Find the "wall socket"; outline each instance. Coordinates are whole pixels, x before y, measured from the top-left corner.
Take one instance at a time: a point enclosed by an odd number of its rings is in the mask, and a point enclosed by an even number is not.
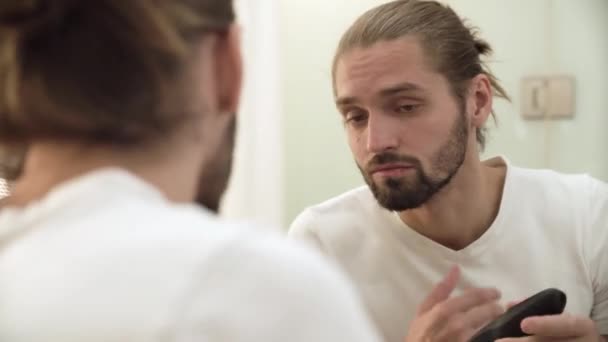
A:
[[[562,75],[552,75],[550,76],[535,76],[525,77],[522,81],[521,89],[522,91],[522,117],[529,120],[556,119],[569,119],[574,117],[575,97],[574,77]]]

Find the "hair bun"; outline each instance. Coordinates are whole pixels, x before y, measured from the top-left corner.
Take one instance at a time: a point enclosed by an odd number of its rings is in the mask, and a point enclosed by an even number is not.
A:
[[[490,45],[485,41],[480,39],[476,39],[474,43],[475,48],[480,55],[487,55],[492,53],[492,49]]]

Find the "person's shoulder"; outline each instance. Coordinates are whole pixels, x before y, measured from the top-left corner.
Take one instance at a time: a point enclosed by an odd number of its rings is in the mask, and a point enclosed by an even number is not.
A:
[[[373,329],[353,288],[345,276],[329,264],[319,255],[300,243],[275,234],[241,235],[225,245],[201,266],[194,281],[198,284],[182,316],[186,317],[176,331],[186,331],[188,326],[221,324],[217,329],[224,329],[223,334],[230,333],[230,340],[301,341],[336,341],[341,340],[376,341]]]
[[[32,312],[61,312],[61,321],[48,320],[60,324],[83,317],[94,317],[114,327],[119,326],[119,321],[131,321],[153,329],[158,322],[176,322],[175,332],[200,339],[242,341],[253,340],[276,341],[336,341],[341,340],[372,341],[373,332],[363,314],[353,290],[342,275],[323,261],[321,257],[295,241],[290,241],[278,232],[244,223],[224,220],[203,209],[187,205],[138,205],[134,203],[127,208],[121,207],[115,210],[101,210],[84,218],[70,221],[59,229],[43,229],[17,240],[0,261],[0,272],[18,269],[18,275],[3,283],[3,296],[8,312],[19,309],[30,292],[38,293],[43,286],[46,298],[44,309],[37,301],[30,304]],[[87,303],[87,314],[83,315],[82,307],[61,302],[68,296],[76,303]],[[348,334],[349,324],[358,325],[356,333],[368,338],[364,339]],[[25,283],[21,279],[33,279],[41,281]],[[125,302],[132,304],[116,311]]]
[[[309,208],[320,213],[329,212],[333,212],[337,210],[345,209],[349,210],[369,207],[375,203],[373,195],[367,185],[362,185],[320,203]]]
[[[354,289],[345,276],[317,253],[300,242],[288,239],[278,231],[273,231],[241,222],[229,222],[219,219],[213,219],[195,231],[191,229],[177,230],[172,238],[164,232],[153,234],[143,248],[136,248],[138,261],[130,264],[140,273],[143,265],[154,266],[155,278],[171,279],[174,284],[178,278],[184,286],[174,293],[179,305],[174,315],[179,318],[173,328],[176,340],[187,340],[274,341],[292,341],[296,342],[315,341],[377,341],[374,330],[366,315]],[[152,274],[137,279],[153,279]],[[167,286],[161,284],[162,290]]]
[[[511,203],[515,203],[519,205],[523,202],[529,203],[524,206],[531,210],[550,212],[554,220],[563,221],[576,217],[580,218],[579,222],[584,222],[597,211],[606,210],[601,208],[606,208],[608,201],[608,184],[586,173],[568,173],[547,169],[531,169],[516,167],[510,167],[505,186],[505,195],[512,199]]]
[[[148,260],[163,260],[156,268],[168,274],[186,272],[215,254],[234,245],[242,245],[249,241],[253,242],[267,235],[276,235],[271,229],[245,222],[227,220],[200,206],[191,204],[175,204],[166,202],[124,201],[92,211],[85,216],[81,215],[61,222],[61,229],[40,229],[53,239],[59,248],[63,244],[77,243],[78,252],[84,255],[94,250],[96,258],[104,259],[103,263],[109,266],[113,263],[131,264],[134,269],[147,270]]]
[[[245,233],[241,232],[238,236],[234,236],[218,250],[213,260],[205,267],[213,273],[213,268],[225,273],[231,273],[235,276],[247,276],[252,272],[256,274],[255,278],[260,279],[272,280],[272,285],[263,281],[255,282],[261,287],[267,288],[276,286],[280,287],[286,284],[301,284],[311,277],[319,277],[330,281],[327,285],[334,285],[342,281],[340,274],[335,272],[334,268],[328,266],[323,258],[305,245],[289,239],[277,232],[253,232]],[[297,286],[294,290],[303,290],[308,287]],[[234,286],[242,286],[243,284],[237,281]]]
[[[396,224],[393,213],[381,207],[369,188],[365,186],[353,190],[315,206],[307,208],[295,218],[290,227],[288,233],[289,237],[307,242],[317,249],[327,254],[346,253],[350,254],[363,248],[382,236],[378,227],[386,227]]]
[[[510,180],[517,185],[530,190],[536,189],[543,192],[547,192],[555,194],[567,194],[571,193],[588,195],[598,189],[606,186],[605,183],[587,173],[570,173],[562,172],[550,169],[534,169],[511,166],[509,172]]]
[[[360,186],[315,205],[306,208],[295,218],[294,225],[306,224],[319,218],[326,220],[332,217],[348,218],[350,217],[355,218],[359,217],[362,213],[377,210],[379,207],[372,193],[368,186]]]

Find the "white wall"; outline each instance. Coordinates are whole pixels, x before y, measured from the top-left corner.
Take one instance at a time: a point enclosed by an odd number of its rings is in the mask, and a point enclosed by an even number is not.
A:
[[[361,12],[379,2],[368,0],[308,0],[304,1],[281,0],[281,44],[283,107],[284,118],[285,206],[284,222],[287,224],[306,206],[330,197],[347,189],[360,182],[360,178],[347,146],[339,117],[335,109],[331,93],[331,58],[341,34]]]
[[[514,100],[513,104],[502,102],[495,103],[499,119],[499,128],[491,127],[489,143],[485,156],[503,154],[515,163],[526,167],[549,167],[568,172],[589,172],[594,176],[608,180],[608,138],[604,133],[608,127],[608,0],[450,0],[450,5],[482,30],[482,35],[495,47],[495,56],[491,66]],[[362,183],[349,152],[339,118],[332,101],[330,66],[333,53],[340,36],[352,21],[365,10],[386,1],[376,0],[282,0],[280,12],[283,131],[284,137],[284,223],[288,224],[303,208],[333,196]],[[519,83],[522,75],[548,72],[569,73],[577,78],[577,91],[576,116],[575,120],[550,123],[523,121],[519,113]]]
[[[473,0],[446,0],[460,15],[465,17],[481,29],[483,35],[495,47],[495,61],[492,68],[500,78],[513,98],[513,104],[497,103],[496,107],[499,115],[499,127],[491,132],[491,141],[485,155],[504,154],[518,164],[531,167],[547,167],[566,172],[586,172],[608,181],[608,137],[604,134],[608,126],[608,37],[608,1],[604,0],[508,0],[477,1]],[[577,79],[575,119],[544,122],[524,121],[520,115],[521,97],[519,83],[522,77],[532,74],[571,74]]]
[[[561,122],[555,125],[551,131],[550,166],[557,169],[572,172],[580,172],[587,171],[596,176],[608,181],[608,88],[608,0],[587,0],[583,1],[553,0],[553,19],[555,54],[549,65],[555,70],[573,74],[577,77],[578,102],[576,108],[577,119],[570,122]]]
[[[244,85],[238,117],[239,121],[233,170],[228,190],[223,200],[221,212],[224,217],[251,221],[267,227],[282,228],[283,208],[283,173],[282,124],[279,59],[279,25],[278,4],[277,0],[236,0],[239,22],[242,28],[242,41],[244,65]]]

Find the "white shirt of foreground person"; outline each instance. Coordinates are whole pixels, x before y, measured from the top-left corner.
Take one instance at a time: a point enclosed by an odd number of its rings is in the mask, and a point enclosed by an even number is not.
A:
[[[106,169],[94,172],[59,186],[42,200],[23,209],[7,208],[0,211],[0,341],[21,342],[117,342],[187,341],[230,342],[253,341],[268,342],[379,341],[346,278],[326,264],[315,253],[277,237],[252,232],[251,228],[223,222],[198,206],[172,204],[152,187],[129,173],[118,169]]]
[[[593,318],[601,335],[608,335],[608,185],[585,175],[566,175],[547,170],[533,170],[516,167],[499,157],[486,161],[485,165],[507,169],[502,198],[497,217],[486,232],[477,240],[462,250],[452,250],[427,238],[405,225],[398,214],[381,208],[367,186],[356,189],[305,211],[294,221],[290,231],[291,236],[310,241],[344,268],[357,286],[371,316],[388,342],[402,342],[416,309],[436,283],[440,281],[453,265],[459,265],[462,273],[457,293],[468,287],[497,287],[501,292],[503,302],[518,301],[546,288],[555,287],[562,289],[567,295],[566,312]]]

